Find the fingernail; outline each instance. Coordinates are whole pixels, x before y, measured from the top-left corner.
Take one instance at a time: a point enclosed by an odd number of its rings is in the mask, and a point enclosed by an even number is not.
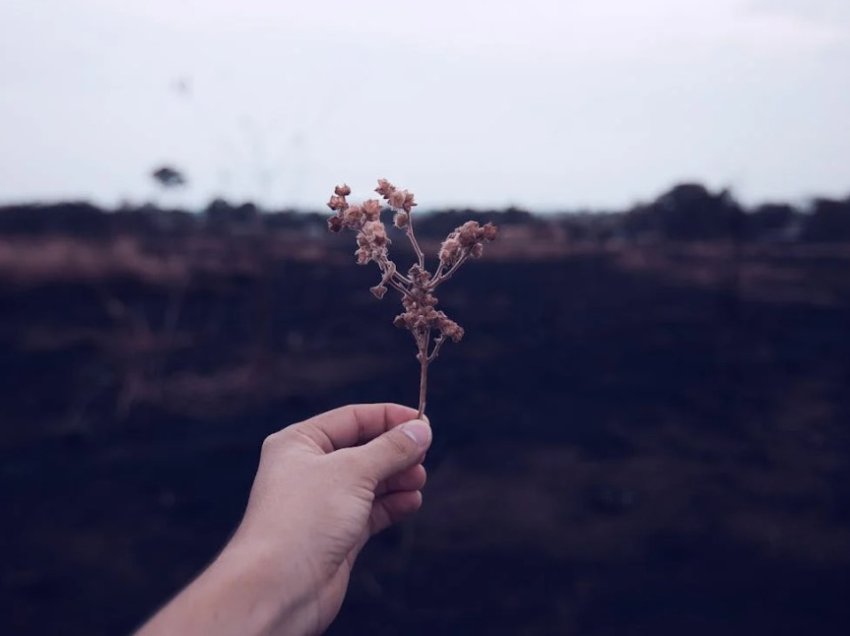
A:
[[[431,438],[431,430],[429,425],[425,422],[421,420],[414,420],[409,422],[402,424],[401,428],[402,432],[415,442],[422,447],[426,446],[429,442]]]

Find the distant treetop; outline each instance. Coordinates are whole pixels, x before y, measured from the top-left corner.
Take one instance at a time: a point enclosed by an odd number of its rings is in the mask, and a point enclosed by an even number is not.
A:
[[[163,166],[152,172],[151,176],[158,184],[167,189],[183,186],[187,183],[185,176],[178,170],[170,166]]]

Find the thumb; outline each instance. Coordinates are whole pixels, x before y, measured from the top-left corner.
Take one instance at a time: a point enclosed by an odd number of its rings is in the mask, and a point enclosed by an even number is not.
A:
[[[359,455],[361,460],[368,468],[371,477],[378,483],[405,469],[420,463],[422,456],[430,445],[432,438],[432,432],[429,424],[422,420],[412,420],[391,429],[367,443],[351,450]]]

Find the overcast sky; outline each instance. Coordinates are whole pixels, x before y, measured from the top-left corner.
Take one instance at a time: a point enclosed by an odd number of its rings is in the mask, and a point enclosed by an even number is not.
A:
[[[679,180],[699,180],[712,187],[730,187],[745,202],[850,195],[850,0],[304,0],[0,0],[0,202],[84,197],[106,205],[157,198],[149,173],[163,163],[183,169],[191,182],[184,192],[158,199],[196,207],[217,196],[266,204],[319,207],[336,182],[346,181],[363,194],[381,176],[414,191],[424,206],[514,204],[539,209],[614,208],[649,199]]]

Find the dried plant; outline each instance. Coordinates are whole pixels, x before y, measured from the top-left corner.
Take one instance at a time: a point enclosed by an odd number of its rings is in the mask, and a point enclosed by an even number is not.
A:
[[[327,205],[336,213],[327,221],[330,231],[337,232],[345,228],[356,231],[358,248],[355,253],[358,265],[376,262],[382,275],[381,281],[369,290],[380,300],[390,286],[400,293],[404,311],[395,318],[394,324],[411,332],[418,348],[417,359],[420,363],[419,417],[423,417],[426,401],[428,368],[438,355],[443,344],[448,338],[458,343],[464,335],[464,329],[436,308],[438,300],[434,293],[438,286],[453,276],[465,261],[482,256],[484,243],[496,239],[497,229],[491,222],[481,226],[477,221],[469,221],[452,231],[442,244],[439,253],[439,265],[433,274],[426,269],[425,257],[414,233],[413,220],[414,195],[406,190],[399,189],[384,179],[380,179],[375,190],[394,213],[394,227],[404,231],[414,250],[417,260],[409,269],[406,275],[400,272],[388,254],[389,239],[380,215],[384,206],[379,199],[370,199],[358,205],[349,204],[347,198],[351,191],[347,185],[337,186]]]

